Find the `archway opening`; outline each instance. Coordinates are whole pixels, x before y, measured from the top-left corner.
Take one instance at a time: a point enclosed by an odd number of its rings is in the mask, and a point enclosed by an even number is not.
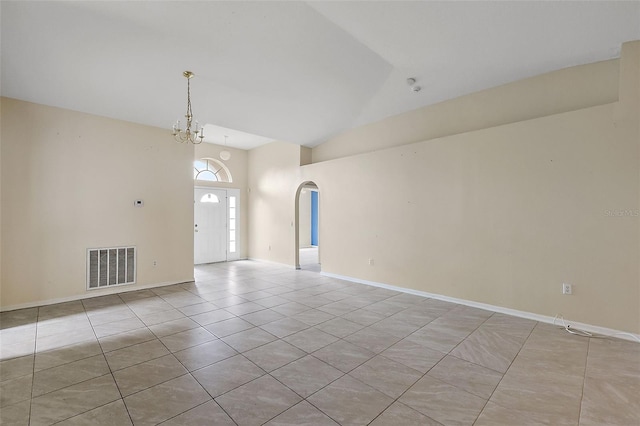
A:
[[[296,199],[295,256],[296,254],[295,263],[297,269],[309,270],[311,271],[320,272],[320,199],[318,186],[313,181],[307,181],[300,185],[296,193]]]

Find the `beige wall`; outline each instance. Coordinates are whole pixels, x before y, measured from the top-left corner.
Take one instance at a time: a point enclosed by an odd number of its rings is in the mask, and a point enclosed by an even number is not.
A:
[[[252,200],[250,222],[250,256],[294,265],[294,234],[289,223],[293,219],[295,192],[300,183],[311,180],[317,183],[322,195],[320,235],[323,253],[322,271],[549,316],[561,314],[573,321],[638,333],[640,329],[639,238],[638,212],[640,191],[639,116],[640,43],[625,44],[621,61],[612,61],[619,69],[620,102],[609,93],[593,105],[571,111],[557,112],[552,105],[538,117],[434,139],[428,131],[421,142],[350,156],[337,146],[314,148],[325,158],[339,158],[298,168],[283,159],[284,144],[269,145],[249,154]],[[523,103],[538,97],[546,82],[554,89],[573,84],[572,69],[540,77],[542,82],[528,80],[494,92],[495,100],[476,96],[460,101],[475,109],[496,109],[495,116],[503,115],[502,96],[512,100],[515,92]],[[392,136],[417,112],[410,112],[407,117],[393,117],[374,125]],[[343,137],[352,141],[354,146],[366,146],[373,137],[368,129],[356,129]],[[562,296],[561,283],[572,283],[574,295]],[[465,111],[449,111],[445,121],[454,122]],[[602,73],[592,73],[592,85],[603,83]],[[259,168],[253,170],[252,157],[261,159]],[[367,265],[369,257],[375,260],[374,266]],[[273,250],[265,250],[268,241]],[[424,119],[429,122],[427,108]]]
[[[422,141],[512,123],[617,101],[619,70],[618,60],[610,60],[559,70],[414,110],[377,122],[347,131],[314,148],[312,152],[313,163]]]
[[[223,162],[229,170],[232,176],[233,182],[229,183],[219,182],[195,181],[193,185],[204,187],[231,188],[240,189],[240,221],[239,238],[240,248],[239,255],[241,259],[247,257],[248,249],[248,151],[226,147],[219,145],[207,143],[203,143],[195,146],[195,159],[208,158],[213,158]],[[231,153],[231,158],[226,161],[220,160],[219,153],[225,149]]]
[[[138,250],[137,286],[188,281],[193,278],[193,185],[192,164],[194,153],[192,146],[175,143],[167,130],[149,127],[6,98],[2,98],[1,160],[2,234],[1,308],[52,300],[102,294],[100,290],[86,292],[86,248],[136,245]],[[144,199],[144,208],[134,208],[135,199]],[[133,286],[117,287],[120,292]]]
[[[275,142],[250,150],[248,158],[249,169],[249,257],[291,265],[295,266],[295,195],[300,183],[298,177],[300,172],[301,146],[284,142]]]

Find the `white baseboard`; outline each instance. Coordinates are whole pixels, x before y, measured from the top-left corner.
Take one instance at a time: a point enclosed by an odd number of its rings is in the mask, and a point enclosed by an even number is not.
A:
[[[321,272],[321,275],[329,277],[401,292],[444,301],[477,308],[505,314],[551,324],[557,323],[557,318],[549,316],[493,305],[462,299],[396,286],[342,275],[325,272]],[[577,322],[569,321],[565,319],[565,323],[570,324],[571,328],[581,330],[600,335],[613,337],[636,342],[640,342],[640,334],[636,334],[608,328]]]
[[[191,282],[195,280],[193,278],[183,281],[165,282],[135,286],[131,288],[126,288],[123,286],[117,286],[113,288],[100,289],[92,290],[85,294],[60,298],[50,299],[2,307],[0,307],[0,312],[3,312],[36,307],[49,305],[86,299],[98,297],[107,295],[123,293],[160,287]]]

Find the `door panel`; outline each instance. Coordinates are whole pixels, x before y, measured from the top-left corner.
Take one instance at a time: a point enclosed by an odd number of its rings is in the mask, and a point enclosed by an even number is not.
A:
[[[194,264],[218,262],[227,260],[227,195],[225,190],[214,189],[210,188],[195,188],[194,195]]]

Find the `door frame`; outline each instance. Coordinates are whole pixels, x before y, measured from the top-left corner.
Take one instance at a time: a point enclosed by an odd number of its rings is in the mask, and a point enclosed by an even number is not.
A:
[[[193,239],[192,246],[195,246],[195,236],[193,231],[195,223],[195,192],[197,189],[225,191],[227,200],[226,217],[226,262],[232,261],[240,259],[241,245],[241,236],[244,231],[240,226],[242,222],[241,213],[241,205],[242,201],[240,196],[242,192],[240,188],[226,187],[214,185],[194,185],[193,189],[194,199],[192,234]],[[236,236],[236,249],[235,253],[230,253],[230,233],[230,218],[229,212],[230,208],[229,197],[234,195],[236,198]],[[193,258],[195,266],[195,250]]]
[[[321,220],[322,215],[320,214],[321,204],[320,187],[313,181],[304,181],[297,188],[295,196],[295,210],[294,219],[295,223],[294,230],[294,251],[295,255],[294,260],[294,265],[297,270],[301,269],[300,264],[300,205],[299,207],[300,199],[300,195],[303,189],[309,185],[313,185],[318,193],[318,261],[321,265],[321,257],[320,253],[321,247],[321,235],[322,231]]]

